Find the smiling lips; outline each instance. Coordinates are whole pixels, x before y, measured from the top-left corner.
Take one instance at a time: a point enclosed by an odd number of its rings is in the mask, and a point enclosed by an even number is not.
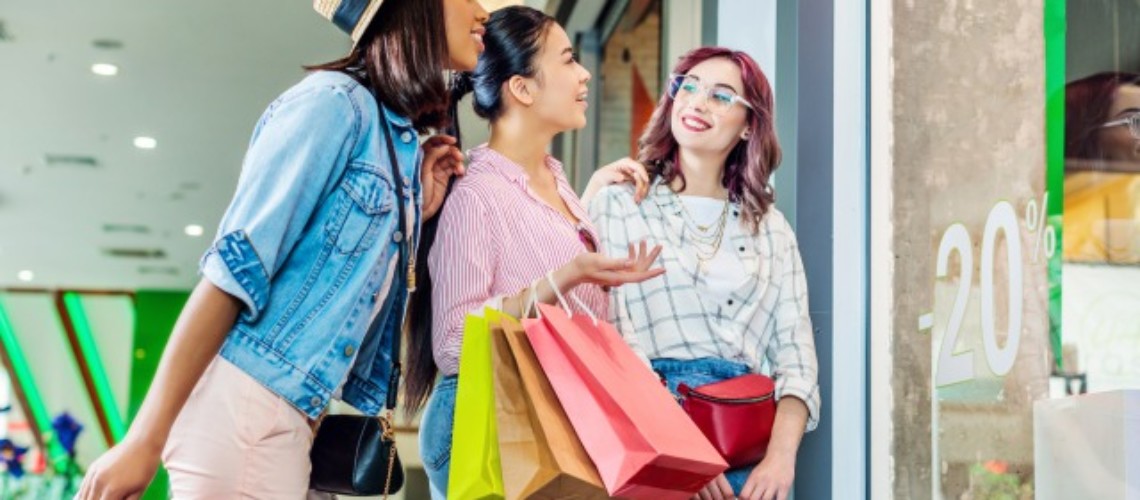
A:
[[[712,124],[692,114],[686,114],[681,117],[681,124],[686,128],[694,132],[701,132],[706,131],[712,128]]]
[[[485,28],[481,26],[472,30],[470,35],[474,40],[480,53],[484,51],[485,47],[483,39],[485,32]]]

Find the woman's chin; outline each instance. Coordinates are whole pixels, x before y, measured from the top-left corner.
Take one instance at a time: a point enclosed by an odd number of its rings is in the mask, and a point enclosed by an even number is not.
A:
[[[451,70],[463,72],[470,72],[476,69],[478,62],[479,51],[475,47],[471,47],[468,54],[461,56],[458,58],[452,58],[449,65]]]

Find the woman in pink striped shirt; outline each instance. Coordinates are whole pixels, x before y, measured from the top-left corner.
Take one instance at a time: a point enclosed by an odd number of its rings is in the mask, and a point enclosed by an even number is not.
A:
[[[522,315],[533,283],[539,299],[549,303],[556,300],[547,280],[538,280],[549,273],[561,292],[574,294],[601,318],[608,314],[608,296],[603,287],[643,281],[660,275],[661,269],[649,269],[659,250],[630,249],[628,258],[612,259],[596,253],[597,234],[557,160],[546,154],[554,135],[584,126],[589,72],[576,61],[567,33],[548,15],[528,7],[509,7],[493,13],[486,25],[485,48],[474,73],[462,84],[475,92],[475,112],[491,122],[490,142],[469,152],[470,165],[464,178],[456,182],[443,207],[427,262],[433,282],[430,293],[432,305],[430,345],[424,335],[413,334],[409,342],[409,369],[406,388],[406,407],[417,409],[432,391],[437,369],[445,377],[436,385],[421,424],[421,454],[430,481],[433,499],[446,497],[458,363],[465,315],[489,305],[516,317]],[[424,323],[422,310],[412,318]]]

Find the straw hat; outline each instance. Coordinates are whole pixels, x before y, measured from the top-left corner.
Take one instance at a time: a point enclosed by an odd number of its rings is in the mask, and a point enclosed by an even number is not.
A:
[[[314,0],[314,9],[324,17],[330,20],[342,30],[350,34],[354,46],[358,43],[361,37],[371,22],[384,0]]]

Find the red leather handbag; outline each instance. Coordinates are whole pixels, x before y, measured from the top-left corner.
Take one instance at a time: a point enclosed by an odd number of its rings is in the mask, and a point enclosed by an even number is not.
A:
[[[683,383],[678,386],[683,408],[732,468],[758,463],[765,455],[772,431],[776,411],[775,384],[771,378],[757,374],[749,374],[692,389]]]

